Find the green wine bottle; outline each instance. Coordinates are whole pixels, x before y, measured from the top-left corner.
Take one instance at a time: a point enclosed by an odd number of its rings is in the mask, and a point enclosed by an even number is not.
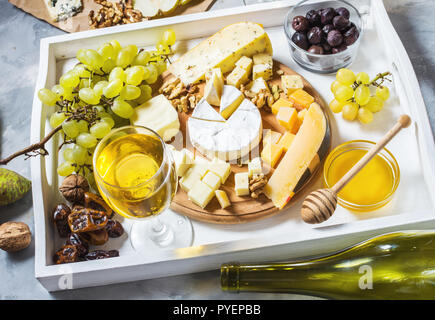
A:
[[[336,299],[435,299],[435,230],[425,231],[405,231],[389,233],[375,237],[334,254],[314,259],[285,263],[251,264],[222,264],[221,269],[221,286],[223,290],[235,292],[244,291],[298,293]]]

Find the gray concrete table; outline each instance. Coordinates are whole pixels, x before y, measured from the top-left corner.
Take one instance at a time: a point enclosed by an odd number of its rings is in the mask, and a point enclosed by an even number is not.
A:
[[[62,34],[60,30],[16,8],[5,0],[0,0],[0,141],[0,158],[28,145],[33,93],[38,70],[40,38]],[[55,293],[48,293],[34,277],[34,242],[29,248],[18,253],[8,254],[0,250],[0,299],[91,299],[95,298],[108,299],[235,299],[308,299],[312,297],[288,294],[274,294],[246,293],[235,295],[221,292],[219,284],[219,272],[215,271],[92,288],[80,289]],[[435,96],[434,92],[435,70],[435,39],[433,35],[435,28],[435,0],[385,0],[390,17],[409,55],[415,69],[421,87],[433,130],[435,126]],[[33,217],[32,198],[30,192],[24,199],[13,205],[0,208],[0,224],[7,221],[22,221],[28,224],[33,232]],[[30,178],[30,164],[21,158],[11,162],[8,168]],[[243,5],[243,0],[218,0],[212,9]]]

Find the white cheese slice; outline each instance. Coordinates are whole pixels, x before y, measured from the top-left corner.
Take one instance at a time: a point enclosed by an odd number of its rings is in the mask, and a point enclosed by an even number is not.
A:
[[[256,93],[258,93],[262,90],[266,90],[267,92],[271,92],[270,91],[269,87],[266,81],[261,77],[260,77],[251,82],[248,87],[249,91]]]
[[[239,22],[227,26],[215,34],[205,40],[189,51],[168,67],[168,71],[180,79],[186,85],[203,80],[208,69],[219,67],[223,73],[227,73],[233,69],[236,62],[243,56],[251,57],[256,54],[263,52],[270,54],[273,52],[270,40],[266,32],[260,24],[249,22]]]
[[[167,98],[163,95],[158,95],[139,106],[134,109],[134,113],[130,120],[131,124],[147,127],[157,132],[162,137],[164,141],[169,141],[179,132],[180,126],[178,115],[174,108]]]
[[[209,79],[207,79],[206,85],[204,89],[204,96],[203,96],[206,101],[212,105],[219,106],[223,89],[224,83],[224,81],[222,73],[220,68],[215,68],[211,70],[211,75]]]
[[[225,119],[206,101],[207,100],[201,99],[196,106],[192,114],[192,117],[198,119],[214,121],[223,121],[224,123]]]
[[[220,107],[220,114],[226,119],[228,119],[241,103],[243,101],[244,97],[243,93],[235,87],[231,85],[225,85],[222,93]]]

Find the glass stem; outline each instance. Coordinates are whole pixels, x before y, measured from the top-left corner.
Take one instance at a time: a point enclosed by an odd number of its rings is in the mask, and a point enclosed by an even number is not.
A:
[[[174,238],[174,234],[171,228],[160,220],[158,216],[154,218],[150,225],[150,237],[154,243],[156,243],[158,246],[163,247],[167,246],[172,243],[172,242]]]

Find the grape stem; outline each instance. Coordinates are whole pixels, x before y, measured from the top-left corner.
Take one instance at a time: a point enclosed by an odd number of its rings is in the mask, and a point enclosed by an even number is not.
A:
[[[9,162],[17,157],[22,155],[26,155],[25,161],[26,160],[31,157],[38,156],[38,155],[45,156],[49,154],[50,153],[46,150],[45,145],[54,135],[62,129],[62,125],[59,125],[59,126],[55,128],[49,133],[40,141],[25,148],[5,158],[0,160],[0,165],[5,165],[9,163]]]
[[[387,71],[388,72],[379,73],[374,79],[370,81],[369,85],[372,85],[378,87],[382,85],[382,84],[385,80],[390,81],[391,81],[390,79],[386,78],[387,76],[391,75],[391,72]],[[377,81],[379,80],[381,80],[379,84]]]

